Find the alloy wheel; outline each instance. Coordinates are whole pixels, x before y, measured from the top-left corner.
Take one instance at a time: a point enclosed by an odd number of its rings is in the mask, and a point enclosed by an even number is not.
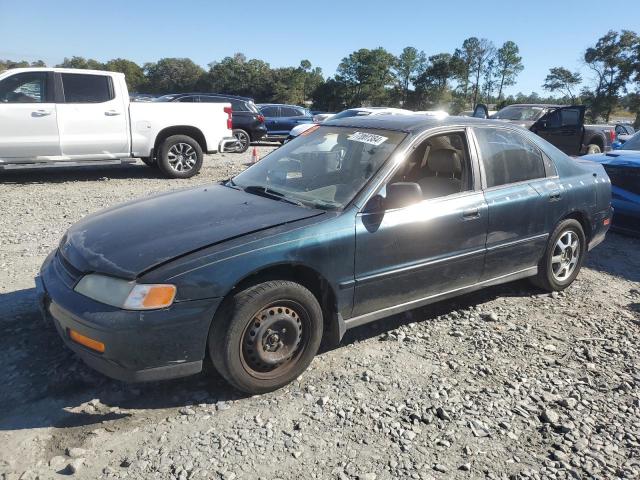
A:
[[[169,165],[175,172],[185,172],[191,170],[196,165],[197,159],[197,152],[192,146],[187,143],[180,142],[172,145],[168,151],[167,156]]]
[[[575,270],[580,257],[580,242],[577,234],[573,230],[568,230],[562,233],[555,244],[551,260],[551,265],[552,273],[556,281],[563,282],[569,278]]]

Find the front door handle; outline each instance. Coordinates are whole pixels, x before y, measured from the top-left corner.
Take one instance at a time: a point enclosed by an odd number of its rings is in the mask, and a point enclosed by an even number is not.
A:
[[[40,109],[33,112],[33,116],[40,117],[51,115],[52,111],[48,110]]]
[[[115,110],[107,110],[109,111],[105,111],[105,115],[108,116],[116,116],[121,114],[122,113]]]
[[[480,216],[480,211],[478,207],[474,207],[476,208],[471,208],[463,211],[462,215],[464,219],[472,219],[479,218]]]

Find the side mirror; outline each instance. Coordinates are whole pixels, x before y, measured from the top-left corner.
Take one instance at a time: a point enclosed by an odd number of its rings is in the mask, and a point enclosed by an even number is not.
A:
[[[476,118],[481,118],[486,119],[489,117],[487,105],[486,107],[484,104],[477,104],[475,108],[473,113],[473,117]]]
[[[405,207],[422,201],[423,195],[420,185],[412,182],[397,182],[386,186],[386,198],[384,204],[385,210]]]

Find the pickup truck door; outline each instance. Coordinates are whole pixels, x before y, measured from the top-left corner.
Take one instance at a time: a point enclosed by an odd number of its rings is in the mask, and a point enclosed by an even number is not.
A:
[[[6,77],[0,81],[0,161],[9,159],[42,160],[60,155],[60,147],[58,130],[56,105],[54,101],[54,85],[52,72],[22,72]]]
[[[549,112],[539,119],[530,129],[530,130],[543,138],[564,152],[569,155],[578,155],[581,153],[584,134],[584,122],[585,106],[570,106],[555,109]]]
[[[58,104],[58,121],[61,151],[64,156],[77,159],[85,158],[98,159],[126,157],[130,155],[127,104],[121,93],[120,85],[114,85],[114,78],[108,75],[93,74],[59,73],[63,94],[63,103]]]

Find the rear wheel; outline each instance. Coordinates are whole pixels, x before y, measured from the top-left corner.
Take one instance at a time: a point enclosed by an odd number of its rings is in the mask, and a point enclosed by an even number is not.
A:
[[[160,146],[157,162],[159,168],[164,175],[174,178],[189,178],[197,174],[201,169],[203,162],[203,152],[198,142],[189,136],[183,135],[174,135],[165,139]]]
[[[589,144],[587,147],[587,154],[597,154],[601,153],[601,149],[599,145],[595,144]]]
[[[238,147],[233,151],[237,153],[242,153],[246,152],[250,145],[250,138],[249,134],[245,131],[240,129],[236,129],[232,131],[234,136],[238,141]]]
[[[323,326],[322,310],[315,296],[303,286],[289,281],[270,281],[247,288],[227,299],[215,317],[208,341],[210,355],[217,371],[231,384],[239,390],[252,394],[264,393],[278,389],[294,380],[306,369],[317,352],[322,338]]]
[[[586,251],[586,241],[584,232],[580,223],[572,218],[560,222],[550,237],[544,256],[539,265],[537,276],[532,278],[532,282],[537,286],[547,291],[559,291],[568,287],[576,278],[582,265]]]

